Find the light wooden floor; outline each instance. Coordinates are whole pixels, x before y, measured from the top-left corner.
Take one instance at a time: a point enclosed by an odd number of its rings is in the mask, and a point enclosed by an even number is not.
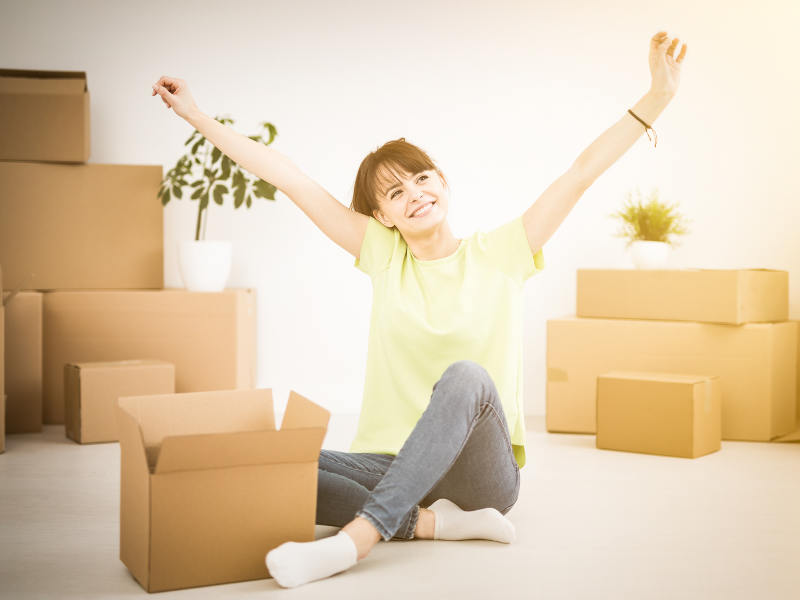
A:
[[[593,436],[546,434],[539,419],[529,419],[528,465],[524,468],[520,500],[508,515],[517,528],[517,541],[510,545],[479,541],[457,542],[421,541],[379,543],[368,558],[343,574],[291,590],[282,590],[272,579],[159,594],[164,598],[222,598],[263,597],[377,599],[404,598],[671,599],[800,599],[800,444],[771,444],[724,442],[721,452],[694,460],[651,456],[596,450]],[[7,453],[0,456],[0,597],[20,599],[142,597],[146,595],[118,559],[119,449],[117,444],[80,446],[64,438],[64,427],[48,426],[43,434],[7,436]],[[356,417],[334,416],[324,447],[346,451],[355,429]],[[319,537],[336,532],[333,528],[318,527]]]

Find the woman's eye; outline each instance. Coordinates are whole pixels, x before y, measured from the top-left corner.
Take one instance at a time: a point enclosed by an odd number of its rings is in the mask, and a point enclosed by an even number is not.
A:
[[[429,177],[426,175],[422,175],[418,178],[417,182],[423,181]]]
[[[400,193],[400,192],[401,191],[397,190],[391,194],[390,199],[396,198],[395,197],[396,195]]]

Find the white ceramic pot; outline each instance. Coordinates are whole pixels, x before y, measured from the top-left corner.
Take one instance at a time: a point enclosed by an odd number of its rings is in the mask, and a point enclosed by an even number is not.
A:
[[[670,245],[665,242],[645,241],[635,241],[631,244],[630,251],[630,255],[637,269],[661,269],[666,263],[669,256]]]
[[[218,292],[224,290],[230,274],[232,262],[232,241],[195,241],[179,241],[178,250],[178,259],[181,276],[187,291]]]

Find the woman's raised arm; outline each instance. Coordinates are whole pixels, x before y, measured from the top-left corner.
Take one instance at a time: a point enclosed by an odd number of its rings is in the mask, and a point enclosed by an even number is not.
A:
[[[295,203],[331,240],[358,259],[369,219],[366,215],[351,210],[342,204],[318,184],[307,176],[287,157],[272,149],[237,133],[201,112],[195,103],[184,80],[162,76],[154,86],[152,95],[158,94],[167,106],[193,126],[218,149],[243,168],[275,186]]]

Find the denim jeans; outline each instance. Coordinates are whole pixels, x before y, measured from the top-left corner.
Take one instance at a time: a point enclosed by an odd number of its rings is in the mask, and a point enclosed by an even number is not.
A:
[[[379,532],[384,540],[413,538],[420,507],[426,508],[440,498],[447,498],[466,512],[491,507],[506,515],[518,498],[520,482],[519,468],[513,454],[507,423],[495,384],[485,369],[473,361],[458,361],[449,366],[434,387],[429,404],[397,455],[320,451],[316,524],[342,527],[358,516],[368,520]]]

